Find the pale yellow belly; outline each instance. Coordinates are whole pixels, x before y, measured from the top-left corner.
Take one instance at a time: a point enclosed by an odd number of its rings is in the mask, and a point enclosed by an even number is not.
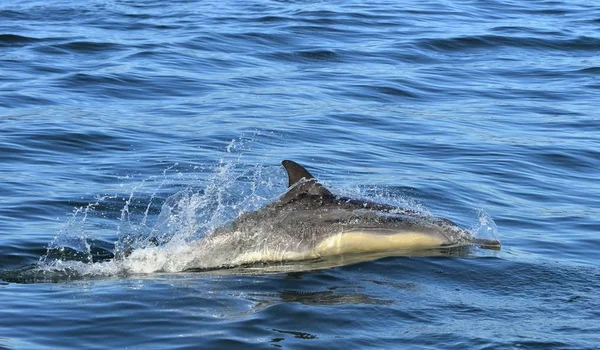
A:
[[[361,230],[342,232],[332,235],[317,243],[314,249],[297,250],[285,245],[272,247],[259,244],[236,256],[232,256],[231,260],[227,261],[227,265],[239,265],[258,262],[279,261],[295,261],[310,260],[325,257],[369,253],[394,252],[413,252],[436,248],[449,243],[444,236],[434,233],[404,231],[398,234],[393,230],[378,229],[376,233],[366,230]],[[207,241],[208,246],[227,243],[229,236],[216,236]],[[202,247],[206,250],[211,248]]]
[[[343,232],[327,238],[316,245],[316,253],[320,256],[329,256],[341,254],[346,254],[376,252],[398,250],[416,250],[436,248],[447,242],[447,240],[440,236],[417,232],[405,232],[397,234],[375,234],[367,232],[355,231],[351,232]]]

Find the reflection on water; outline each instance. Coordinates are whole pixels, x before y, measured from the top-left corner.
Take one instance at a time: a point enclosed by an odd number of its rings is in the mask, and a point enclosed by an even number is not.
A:
[[[283,334],[290,334],[294,336],[294,338],[303,339],[315,339],[318,337],[315,335],[313,335],[309,333],[304,332],[292,331],[282,330],[274,329],[272,330]]]
[[[393,303],[393,301],[380,298],[357,292],[339,292],[335,290],[343,287],[329,287],[324,291],[312,291],[284,290],[280,292],[272,293],[252,293],[247,295],[245,299],[254,303],[250,310],[235,314],[238,316],[245,315],[257,314],[272,306],[279,304],[296,303],[308,306],[332,306],[355,305],[385,305]],[[354,287],[351,289],[359,289],[363,287]],[[343,289],[350,289],[347,286]]]
[[[310,333],[297,331],[286,330],[282,330],[273,328],[272,330],[275,332],[280,333],[286,335],[292,335],[294,339],[309,340],[318,339],[317,335],[314,335]],[[271,342],[274,347],[280,348],[283,346],[280,344],[276,344],[281,342],[286,339],[283,337],[274,337],[276,338],[272,338]]]
[[[336,292],[337,287],[330,287],[325,291],[310,292],[302,291],[287,290],[274,294],[256,294],[252,296],[256,300],[267,298],[269,299],[260,301],[263,303],[270,304],[274,304],[278,302],[291,302],[300,303],[306,305],[324,306],[325,305],[341,305],[364,304],[382,305],[392,303],[390,300],[384,300],[361,293]],[[355,287],[355,289],[362,288],[360,287]]]

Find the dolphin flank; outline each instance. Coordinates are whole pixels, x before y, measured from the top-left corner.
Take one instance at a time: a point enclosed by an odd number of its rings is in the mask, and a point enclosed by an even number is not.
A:
[[[260,262],[277,262],[315,259],[345,254],[392,252],[421,252],[443,248],[450,248],[475,245],[485,248],[500,249],[500,241],[479,239],[446,218],[428,216],[412,210],[374,202],[354,199],[335,195],[317,181],[304,167],[290,160],[284,160],[282,164],[287,172],[289,183],[288,191],[276,201],[256,211],[242,214],[227,226],[216,229],[198,242],[199,248],[210,252],[213,262],[221,266],[235,266]],[[197,261],[195,265],[204,265]]]

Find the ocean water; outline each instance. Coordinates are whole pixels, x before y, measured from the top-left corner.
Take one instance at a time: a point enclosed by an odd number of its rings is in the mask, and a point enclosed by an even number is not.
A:
[[[579,349],[600,347],[600,24],[600,8],[595,1],[253,1],[0,1],[0,349],[49,349],[384,348]],[[476,249],[434,256],[343,257],[328,263],[284,264],[201,270],[188,270],[195,242],[243,212],[257,209],[286,192],[287,178],[279,162],[290,158],[304,165],[335,193],[397,205],[451,219],[480,236],[497,238],[503,243],[500,251]]]

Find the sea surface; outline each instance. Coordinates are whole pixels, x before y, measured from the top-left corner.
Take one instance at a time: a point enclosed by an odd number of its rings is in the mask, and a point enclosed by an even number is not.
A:
[[[52,1],[0,1],[0,349],[248,349],[252,348],[393,349],[403,348],[538,349],[600,349],[600,12],[598,1],[472,1],[182,1],[56,0]],[[287,177],[279,162],[289,158],[303,164],[334,193],[396,205],[452,220],[477,235],[501,240],[501,251],[473,248],[453,254],[354,258],[341,256],[337,261],[189,270],[193,243],[238,216],[274,201],[287,190]]]

